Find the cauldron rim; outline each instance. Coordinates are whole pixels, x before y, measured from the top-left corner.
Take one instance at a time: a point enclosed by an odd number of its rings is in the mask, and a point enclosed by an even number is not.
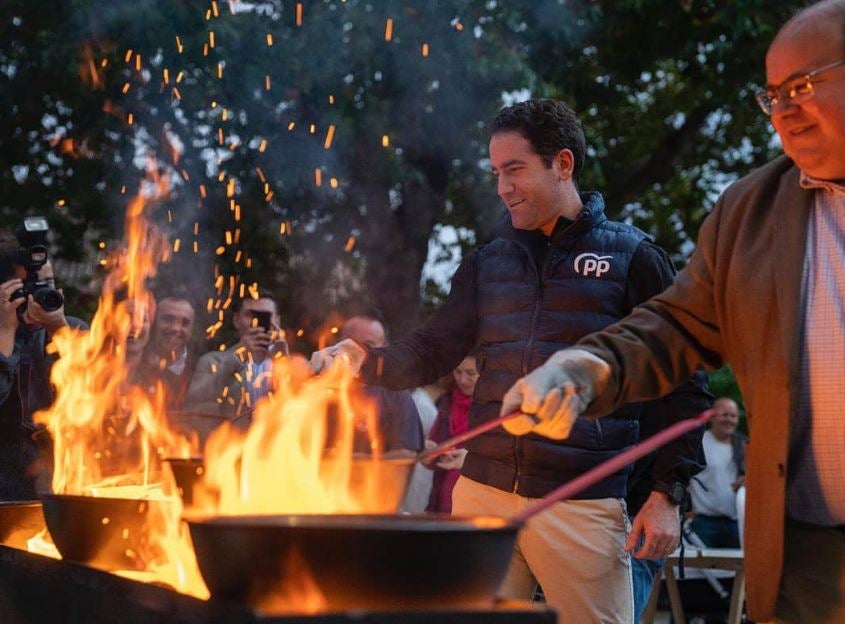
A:
[[[172,504],[173,501],[171,497],[164,496],[152,498],[148,497],[143,498],[139,497],[118,497],[98,496],[87,494],[76,494],[54,493],[53,492],[41,494],[42,503],[44,499],[63,500],[94,500],[107,502],[110,501],[130,501],[138,503],[155,503]]]
[[[344,513],[330,514],[250,514],[236,515],[193,513],[185,513],[182,518],[189,524],[206,525],[219,528],[269,530],[283,528],[311,529],[316,530],[336,529],[370,531],[462,532],[471,531],[512,531],[516,524],[510,519],[497,516],[455,516],[447,514],[348,514]]]

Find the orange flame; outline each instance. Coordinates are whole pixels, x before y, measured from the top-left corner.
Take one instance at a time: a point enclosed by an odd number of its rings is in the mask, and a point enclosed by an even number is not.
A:
[[[27,540],[27,550],[31,552],[52,558],[61,559],[61,556],[52,541],[51,537],[45,527],[32,537]]]
[[[246,431],[225,424],[210,436],[205,451],[206,467],[203,484],[197,497],[198,508],[224,515],[257,514],[358,513],[395,510],[385,509],[384,492],[372,468],[364,475],[357,474],[353,454],[357,427],[365,428],[372,441],[370,445],[377,458],[380,451],[377,419],[371,405],[360,399],[352,387],[355,378],[348,366],[336,365],[320,376],[312,376],[308,364],[301,358],[275,358],[273,369],[274,392],[256,404],[252,424]],[[377,461],[363,463],[377,465]]]
[[[148,522],[150,553],[139,553],[137,562],[157,580],[199,597],[209,596],[199,574],[185,527],[180,526],[181,504],[172,483],[161,483],[161,460],[166,457],[191,457],[199,449],[195,436],[189,437],[173,430],[166,419],[164,388],[158,387],[152,395],[132,384],[133,366],[138,362],[137,339],[145,334],[154,311],[154,300],[146,288],[146,281],[155,274],[158,264],[169,257],[170,247],[165,237],[145,217],[147,203],[167,196],[169,179],[157,175],[157,163],[151,162],[139,194],[130,202],[125,214],[125,243],[114,258],[89,332],[66,328],[56,333],[51,346],[59,355],[50,375],[57,392],[53,406],[36,414],[35,421],[46,426],[54,439],[54,471],[52,485],[54,493],[139,499],[169,499],[173,504],[152,507]],[[30,548],[44,548],[35,538]]]
[[[151,482],[151,473],[158,470],[156,455],[191,455],[191,441],[172,432],[166,423],[163,392],[150,396],[130,383],[126,357],[128,338],[138,333],[153,308],[153,301],[146,289],[146,280],[154,274],[159,261],[167,258],[169,247],[165,239],[144,217],[145,198],[141,192],[130,204],[126,213],[126,246],[114,263],[89,332],[66,329],[55,334],[52,344],[60,356],[52,370],[51,379],[56,387],[56,400],[50,408],[35,415],[36,421],[46,426],[53,436],[55,463],[52,486],[54,492],[65,494],[92,494],[92,489],[126,484],[148,486]],[[167,181],[154,178],[147,192],[157,199],[166,192]],[[118,288],[125,289],[129,304],[115,300]]]
[[[328,603],[314,579],[307,561],[295,545],[290,550],[281,567],[281,583],[274,582],[272,587],[254,587],[256,607],[264,612],[272,614],[295,613],[316,614],[326,610]]]

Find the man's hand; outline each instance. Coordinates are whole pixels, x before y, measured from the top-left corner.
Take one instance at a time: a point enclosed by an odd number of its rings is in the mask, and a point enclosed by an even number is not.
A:
[[[670,555],[676,549],[680,542],[680,523],[678,506],[669,501],[666,495],[660,492],[653,491],[634,519],[632,530],[626,541],[626,552],[631,553],[638,559],[663,559]],[[644,535],[645,542],[639,546]]]
[[[564,439],[568,436],[576,418],[583,412],[596,395],[605,385],[610,373],[607,363],[586,351],[571,347],[553,354],[547,362],[519,380],[503,397],[501,414],[505,415],[519,410],[528,416],[511,420],[502,425],[512,435],[522,435],[531,432],[554,439]]]
[[[27,307],[23,317],[24,322],[29,325],[35,325],[43,327],[51,334],[60,328],[68,326],[67,320],[65,316],[63,305],[54,311],[46,311],[39,303],[35,302],[32,295],[28,295]]]
[[[328,368],[338,357],[345,357],[354,373],[358,373],[366,358],[367,352],[353,340],[349,339],[345,339],[332,346],[314,352],[311,357],[311,367],[314,372],[318,373]]]
[[[243,332],[240,338],[240,343],[248,351],[260,360],[267,356],[269,347],[272,342],[271,334],[260,327],[249,327]]]
[[[277,357],[277,354],[285,355],[289,355],[289,346],[287,342],[285,333],[278,324],[274,322],[272,325],[270,335],[271,344],[269,346],[268,351],[273,357]]]
[[[14,292],[22,288],[24,283],[19,279],[12,279],[0,284],[0,331],[9,332],[13,335],[18,326],[17,308],[27,300],[23,297],[19,297],[12,301],[11,296]]]

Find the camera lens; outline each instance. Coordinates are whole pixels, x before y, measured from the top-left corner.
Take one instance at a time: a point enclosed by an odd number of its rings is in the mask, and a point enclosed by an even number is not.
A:
[[[51,288],[43,287],[36,290],[33,294],[33,300],[39,304],[45,311],[50,312],[57,310],[62,307],[64,300],[62,294],[56,290]]]

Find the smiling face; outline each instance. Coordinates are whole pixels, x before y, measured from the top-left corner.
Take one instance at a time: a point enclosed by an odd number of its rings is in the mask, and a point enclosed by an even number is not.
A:
[[[734,400],[727,398],[720,398],[714,403],[713,408],[714,413],[711,422],[711,430],[714,436],[718,439],[724,441],[728,440],[736,431],[739,420],[739,408]]]
[[[490,140],[489,151],[493,173],[498,178],[497,191],[510,213],[513,227],[522,230],[542,230],[546,235],[550,234],[558,217],[566,211],[568,193],[574,188],[572,180],[573,153],[567,149],[562,150],[548,168],[528,139],[516,131],[502,131],[494,134]]]
[[[195,313],[191,303],[185,300],[170,298],[164,298],[158,304],[155,320],[152,331],[155,346],[159,356],[167,358],[180,357],[184,350],[191,335]]]
[[[811,176],[826,180],[845,179],[845,66],[840,65],[820,73],[814,81],[814,91],[809,97],[779,102],[773,110],[771,118],[786,153],[802,171]],[[845,49],[840,24],[817,15],[806,17],[786,26],[772,44],[766,57],[767,85],[778,85],[845,58]]]

